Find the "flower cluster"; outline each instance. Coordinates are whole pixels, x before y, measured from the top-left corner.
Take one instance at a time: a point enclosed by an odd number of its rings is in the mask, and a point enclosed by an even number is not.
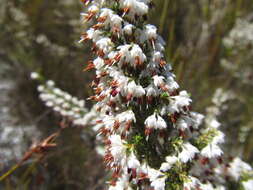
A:
[[[49,107],[59,114],[64,118],[65,118],[70,121],[75,125],[80,126],[85,126],[89,124],[91,124],[91,118],[95,118],[96,114],[90,111],[88,114],[88,110],[85,107],[85,101],[83,100],[79,100],[79,99],[60,89],[55,86],[55,82],[51,80],[49,80],[44,83],[38,86],[37,90],[39,91],[40,95],[39,94],[40,99],[44,102],[47,107]],[[41,76],[37,73],[34,72],[30,74],[32,79],[41,80]]]
[[[227,36],[223,39],[223,44],[226,50],[226,57],[223,57],[225,58],[221,60],[221,65],[227,70],[231,72],[234,77],[239,78],[241,82],[248,85],[252,85],[253,70],[252,69],[252,62],[251,62],[253,55],[253,23],[247,20],[250,20],[248,19],[237,19],[235,25],[231,30]]]
[[[236,97],[232,92],[227,91],[227,92],[220,88],[216,90],[216,91],[212,99],[213,105],[206,109],[207,114],[204,120],[205,128],[202,132],[202,135],[199,139],[199,143],[205,144],[207,140],[210,142],[206,147],[202,149],[200,154],[197,159],[194,160],[194,164],[190,171],[191,175],[202,181],[209,181],[203,189],[213,189],[211,184],[215,184],[216,188],[221,190],[226,189],[226,185],[228,182],[241,184],[245,190],[250,190],[250,188],[246,185],[251,183],[253,175],[252,174],[252,169],[250,165],[244,162],[238,157],[232,157],[227,154],[222,154],[222,150],[218,145],[224,142],[224,134],[217,129],[222,125],[217,118],[221,113],[221,110],[225,108],[225,102]]]
[[[235,98],[235,94],[231,91],[225,91],[225,90],[221,88],[217,88],[215,92],[213,97],[212,100],[213,105],[208,107],[206,110],[205,125],[210,127],[211,128],[217,128],[221,125],[219,121],[217,119],[217,115],[218,117],[221,113],[221,109],[225,109],[226,105],[224,103]]]
[[[229,75],[231,82],[234,94],[236,94],[233,103],[233,107],[237,107],[245,106],[244,110],[252,110],[251,102],[252,92],[251,87],[252,89],[253,68],[252,70],[253,48],[253,23],[250,15],[243,18],[238,18],[235,23],[233,27],[223,39],[223,44],[225,48],[223,59],[221,61],[221,65]],[[247,142],[250,138],[250,132],[252,129],[252,120],[250,115],[245,121],[241,123],[239,134],[239,142],[243,143]],[[246,113],[242,115],[248,115]]]
[[[191,110],[191,97],[186,91],[181,91],[173,73],[170,64],[165,61],[165,57],[163,53],[165,44],[163,40],[157,33],[157,27],[146,23],[147,15],[153,5],[152,0],[81,0],[87,7],[87,11],[81,14],[82,21],[90,27],[82,34],[80,42],[92,41],[92,51],[96,56],[93,60],[89,61],[85,70],[95,69],[97,75],[91,85],[94,89],[95,94],[88,98],[97,102],[89,112],[84,106],[84,102],[55,87],[54,81],[48,81],[38,87],[40,97],[46,105],[64,117],[73,122],[74,125],[94,125],[94,130],[99,132],[98,140],[102,139],[105,145],[105,152],[99,148],[99,152],[103,155],[106,166],[111,172],[112,177],[109,183],[109,190],[142,190],[147,189],[154,190],[177,189],[190,190],[194,189],[203,190],[225,190],[230,182],[241,185],[245,190],[252,189],[253,174],[251,174],[252,168],[247,164],[238,158],[231,158],[224,155],[220,146],[224,141],[224,135],[219,129],[220,124],[217,118],[219,114],[219,108],[232,94],[225,94],[218,90],[213,100],[214,105],[208,109],[206,118],[202,115]],[[35,79],[41,78],[38,74],[32,73],[31,77]],[[42,36],[38,41],[43,41]]]
[[[88,7],[86,12],[81,14],[84,23],[90,24],[90,28],[82,34],[80,42],[92,41],[92,50],[96,58],[88,62],[86,70],[96,69],[96,76],[92,84],[95,94],[88,99],[96,101],[96,109],[101,115],[101,119],[97,121],[96,127],[100,128],[99,133],[104,139],[106,150],[104,157],[106,165],[112,173],[109,189],[113,190],[152,189],[156,190],[175,189],[183,189],[187,190],[196,189],[204,190],[209,189],[222,189],[227,181],[214,180],[217,174],[222,180],[224,176],[214,173],[208,173],[208,168],[216,164],[222,166],[222,161],[221,157],[223,153],[219,146],[224,140],[224,134],[215,127],[211,126],[200,128],[203,119],[202,115],[192,111],[190,105],[192,100],[186,91],[180,91],[169,63],[165,61],[163,52],[165,43],[158,34],[155,26],[145,23],[148,11],[153,5],[151,0],[83,0],[84,4]]]
[[[245,19],[237,19],[236,23],[234,27],[227,36],[223,39],[223,43],[226,48],[230,48],[234,51],[238,51],[238,49],[247,49],[253,46],[253,33],[252,35],[253,28],[253,24],[248,21]]]

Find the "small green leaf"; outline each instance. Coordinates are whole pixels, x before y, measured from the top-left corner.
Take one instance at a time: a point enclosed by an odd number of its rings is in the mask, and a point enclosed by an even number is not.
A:
[[[161,94],[161,98],[168,98],[169,97],[169,93],[168,92],[164,92]]]

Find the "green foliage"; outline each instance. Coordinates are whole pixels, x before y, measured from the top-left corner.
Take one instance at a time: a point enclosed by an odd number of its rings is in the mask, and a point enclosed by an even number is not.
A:
[[[213,138],[218,135],[217,132],[217,130],[215,129],[211,130],[209,130],[201,135],[196,141],[195,143],[194,141],[194,145],[200,149],[200,150],[202,149],[212,142]]]
[[[183,184],[189,180],[187,176],[186,169],[186,165],[183,164],[178,162],[171,168],[170,172],[166,173],[167,177],[168,175],[168,180],[166,182],[166,190],[179,190],[183,189]]]
[[[165,92],[161,94],[161,98],[168,98],[170,96],[168,92]]]

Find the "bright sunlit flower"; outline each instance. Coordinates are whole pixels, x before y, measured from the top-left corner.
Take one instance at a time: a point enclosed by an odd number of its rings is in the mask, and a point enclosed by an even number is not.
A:
[[[186,190],[197,189],[205,190],[217,188],[223,190],[223,182],[228,173],[224,173],[227,164],[223,158],[223,152],[219,146],[224,140],[224,134],[218,131],[219,123],[216,118],[219,111],[215,108],[209,110],[211,114],[205,120],[205,125],[201,124],[204,119],[203,115],[191,111],[191,105],[192,101],[189,94],[183,90],[179,90],[179,86],[175,79],[171,66],[164,58],[165,42],[157,32],[156,27],[145,22],[148,12],[152,7],[152,0],[118,0],[114,1],[95,0],[84,3],[89,6],[83,16],[90,28],[82,35],[81,41],[90,40],[93,44],[91,49],[95,56],[94,60],[89,62],[86,70],[95,69],[96,76],[92,84],[95,94],[88,99],[96,101],[96,109],[99,113],[100,120],[96,123],[99,133],[105,144],[105,153],[104,158],[106,165],[113,175],[109,186],[109,190],[129,190],[133,188],[163,190],[173,187]],[[238,170],[238,166],[229,169],[233,173]]]

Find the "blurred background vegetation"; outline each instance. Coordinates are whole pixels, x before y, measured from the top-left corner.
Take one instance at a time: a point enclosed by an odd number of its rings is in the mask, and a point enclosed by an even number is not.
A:
[[[1,0],[0,14],[0,136],[1,160],[0,164],[1,174],[7,171],[21,159],[23,155],[36,140],[45,138],[59,129],[61,118],[43,105],[39,99],[35,83],[29,79],[30,72],[37,71],[47,78],[54,80],[59,87],[73,95],[84,99],[92,94],[89,84],[92,80],[93,72],[82,72],[90,55],[90,47],[77,43],[83,28],[80,23],[80,12],[84,9],[78,0]],[[253,93],[252,89],[253,81],[253,40],[242,49],[240,45],[227,47],[224,41],[237,24],[238,20],[243,20],[248,22],[239,29],[239,33],[245,29],[249,23],[253,24],[253,0],[155,0],[155,8],[149,16],[149,22],[156,25],[167,44],[166,57],[172,63],[174,71],[182,89],[186,89],[192,96],[194,110],[205,114],[206,108],[212,104],[212,96],[219,87],[235,96],[226,102],[226,106],[222,107],[219,119],[226,134],[226,140],[225,149],[233,155],[239,155],[246,161],[253,163],[253,122],[252,118],[253,110]],[[89,189],[94,190],[102,188],[106,177],[101,157],[94,150],[94,136],[88,129],[74,128],[65,128],[57,140],[58,147],[51,151],[41,162],[27,161],[9,177],[0,183],[0,189]],[[92,102],[87,102],[86,106],[91,108]],[[253,36],[253,29],[250,35]]]

